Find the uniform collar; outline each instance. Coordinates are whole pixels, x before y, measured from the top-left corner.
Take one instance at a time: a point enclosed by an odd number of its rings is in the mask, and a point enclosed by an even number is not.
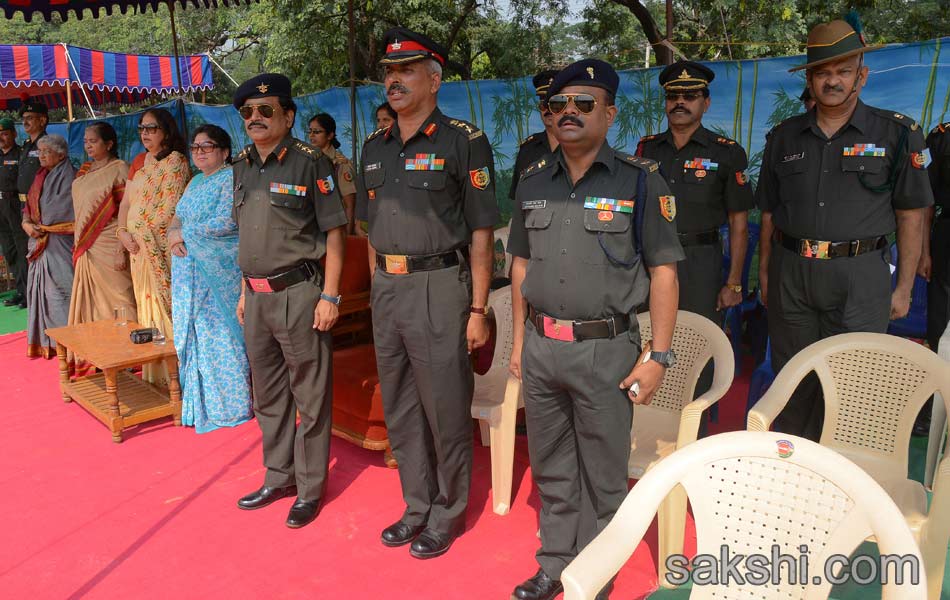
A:
[[[410,140],[420,135],[424,135],[430,139],[434,139],[441,128],[440,122],[442,115],[440,110],[437,106],[426,120],[421,124],[419,129],[414,135],[409,138]],[[401,136],[399,132],[398,120],[385,132],[384,137],[387,141],[391,138],[401,140]]]
[[[686,145],[695,142],[703,146],[708,146],[711,141],[711,133],[701,123],[699,128],[694,131]],[[660,141],[664,142],[676,149],[675,143],[671,129],[668,128],[664,133],[660,135]]]
[[[255,162],[263,166],[270,156],[274,156],[278,163],[282,163],[286,157],[294,140],[290,132],[288,133],[273,150],[269,156],[262,159],[260,156],[256,146],[252,143],[248,157]]]
[[[868,125],[868,107],[858,98],[855,109],[848,122],[842,129],[851,126],[855,127],[859,132],[863,134],[867,131]],[[808,112],[807,116],[802,125],[802,130],[810,129],[817,134],[824,136],[817,124],[817,107]]]
[[[614,174],[616,167],[616,154],[614,150],[605,139],[597,153],[591,166],[591,170],[595,165],[600,164],[606,167],[611,175]],[[567,171],[567,167],[561,145],[554,152],[554,157],[557,165],[552,170],[552,179],[559,170]]]

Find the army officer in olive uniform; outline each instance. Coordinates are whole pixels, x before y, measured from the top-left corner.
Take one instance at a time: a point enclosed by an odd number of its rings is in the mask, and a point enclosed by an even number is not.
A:
[[[924,138],[915,122],[902,114],[866,105],[858,98],[869,74],[862,57],[870,49],[859,34],[847,22],[838,20],[814,27],[808,36],[806,64],[791,70],[806,69],[806,82],[816,102],[815,110],[786,120],[771,131],[766,147],[756,195],[762,216],[759,276],[763,299],[767,303],[773,367],[777,373],[794,355],[810,344],[836,334],[851,332],[886,332],[889,320],[906,315],[921,248],[920,236],[924,210],[934,203],[927,175]],[[808,377],[775,421],[776,430],[816,440],[820,437],[824,412],[816,377]],[[896,230],[899,259],[896,289],[892,292],[886,237]]]
[[[520,144],[513,168],[509,198],[514,201],[518,183],[526,168],[535,163],[558,147],[554,132],[554,118],[547,106],[546,101],[547,90],[553,78],[557,74],[557,70],[544,70],[534,76],[532,82],[538,98],[538,107],[544,126],[544,130],[530,135]]]
[[[245,276],[237,313],[245,329],[245,338],[253,381],[255,414],[262,431],[264,462],[267,469],[263,487],[237,501],[240,509],[259,509],[285,496],[297,495],[285,524],[295,529],[310,523],[319,512],[326,486],[331,430],[331,379],[332,341],[330,330],[338,316],[338,287],[343,261],[345,215],[331,163],[320,151],[290,136],[296,112],[289,79],[279,74],[262,74],[245,81],[235,92],[234,101],[252,141],[234,160],[234,217],[239,227],[239,265]],[[318,262],[326,253],[326,269],[322,274]],[[296,426],[296,412],[300,413],[300,424]]]
[[[444,554],[464,528],[471,474],[473,373],[468,353],[487,342],[486,307],[493,261],[493,227],[499,219],[494,192],[494,168],[490,144],[482,132],[466,122],[444,116],[436,105],[447,51],[423,35],[397,28],[386,32],[384,57],[386,97],[398,116],[397,123],[368,137],[363,149],[358,197],[358,218],[368,220],[371,266],[374,270],[372,300],[376,356],[389,439],[398,463],[406,509],[401,518],[382,532],[382,544],[393,547],[411,543],[410,555],[423,560]]]
[[[514,341],[511,369],[523,382],[531,470],[541,498],[541,549],[537,552],[538,572],[515,588],[512,597],[521,600],[551,600],[561,591],[560,572],[607,525],[626,495],[632,403],[649,403],[674,359],[671,348],[678,298],[676,263],[684,258],[675,228],[676,202],[653,161],[613,150],[606,141],[607,131],[618,111],[613,102],[620,79],[614,69],[603,61],[587,59],[568,66],[556,76],[549,89],[548,104],[555,118],[559,149],[526,170],[517,193],[509,240],[513,257],[512,282]],[[635,309],[649,298],[653,351],[638,364],[641,343]],[[609,588],[597,596],[606,599]]]
[[[16,143],[16,129],[12,119],[4,118],[0,120],[0,245],[8,268],[15,278],[16,291],[14,296],[3,302],[5,306],[18,305],[25,308],[26,304],[27,256],[27,236],[22,227],[22,217],[23,205],[20,201],[17,188],[18,168],[21,150]]]

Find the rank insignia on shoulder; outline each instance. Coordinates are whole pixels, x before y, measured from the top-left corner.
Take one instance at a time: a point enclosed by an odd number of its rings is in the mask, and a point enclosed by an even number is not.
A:
[[[658,171],[659,165],[653,160],[631,155],[628,155],[624,158],[629,162],[647,170],[651,173]]]
[[[931,156],[929,147],[917,152],[911,153],[911,165],[917,169],[926,169],[932,162]]]
[[[317,180],[317,186],[321,193],[328,195],[334,191],[335,187],[332,175],[328,175],[326,178]]]
[[[675,196],[668,195],[666,196],[659,196],[659,203],[661,214],[668,222],[672,222],[676,215],[676,209]]]
[[[490,174],[487,167],[483,167],[469,172],[471,184],[475,188],[481,190],[485,190],[490,183]]]
[[[739,186],[744,186],[749,182],[749,178],[745,171],[737,171],[735,174],[736,179]]]
[[[424,171],[443,171],[445,166],[445,158],[436,158],[436,154],[417,153],[414,159],[406,159],[405,164],[405,170]]]
[[[465,122],[455,119],[449,120],[449,125],[455,127],[464,131],[469,135],[473,134],[477,131],[475,127]]]
[[[736,144],[737,143],[733,140],[723,137],[722,138],[721,136],[716,138],[716,142],[722,145],[727,145],[727,146]]]
[[[306,196],[307,192],[307,187],[305,186],[296,185],[274,182],[270,182],[270,192],[274,193],[298,196]]]
[[[521,204],[521,209],[523,210],[542,209],[546,207],[546,200],[532,200],[528,201],[523,201]]]

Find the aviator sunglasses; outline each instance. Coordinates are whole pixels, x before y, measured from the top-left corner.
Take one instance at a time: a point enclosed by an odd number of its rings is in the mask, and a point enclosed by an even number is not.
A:
[[[239,108],[238,111],[241,117],[245,120],[250,120],[256,110],[263,118],[272,118],[275,112],[275,107],[270,104],[255,104],[253,105],[246,105]]]
[[[592,112],[597,104],[596,98],[589,94],[557,94],[547,99],[547,108],[554,114],[559,114],[565,110],[569,103],[573,103],[579,112],[583,114],[588,114]]]

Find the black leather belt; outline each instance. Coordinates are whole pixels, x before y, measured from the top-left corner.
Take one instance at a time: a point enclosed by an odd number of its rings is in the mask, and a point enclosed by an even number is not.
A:
[[[793,238],[784,234],[780,231],[776,231],[776,237],[784,247],[803,257],[818,259],[830,259],[844,257],[852,257],[884,248],[888,245],[887,236],[882,236],[858,240],[844,241],[835,242]]]
[[[293,285],[310,279],[318,272],[317,267],[311,263],[305,263],[289,271],[276,275],[265,277],[255,277],[250,275],[244,274],[244,278],[247,288],[256,293],[272,293],[281,291]]]
[[[460,264],[459,251],[452,251],[447,253],[426,255],[392,255],[377,253],[376,262],[379,268],[390,274],[406,274],[414,272],[436,270],[450,267]]]
[[[18,192],[12,191],[0,191],[0,199],[18,199]]]
[[[629,315],[615,315],[606,319],[589,321],[565,320],[560,320],[540,312],[528,305],[528,319],[534,324],[538,334],[548,338],[564,341],[581,341],[589,339],[602,339],[611,338],[628,331],[630,323]]]
[[[709,231],[689,233],[677,233],[681,246],[705,245],[716,244],[719,240],[719,229],[709,230]]]

